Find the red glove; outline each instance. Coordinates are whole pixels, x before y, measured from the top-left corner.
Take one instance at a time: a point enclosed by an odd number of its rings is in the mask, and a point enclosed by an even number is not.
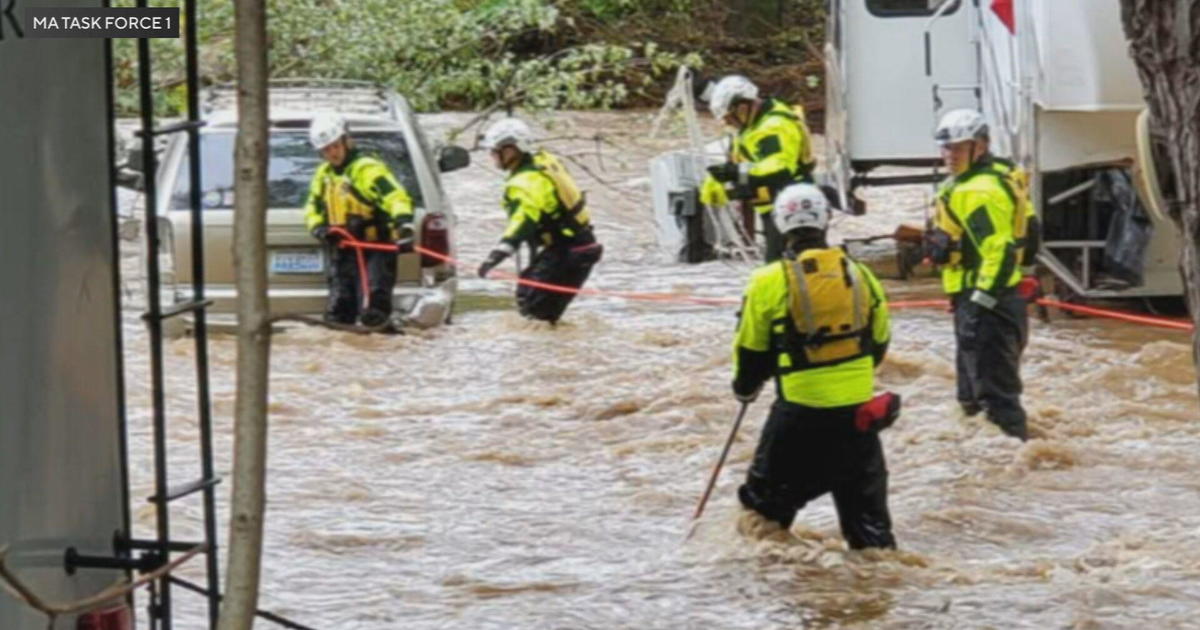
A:
[[[1016,291],[1019,296],[1027,301],[1033,301],[1040,297],[1042,293],[1039,281],[1035,276],[1025,276],[1016,286]]]

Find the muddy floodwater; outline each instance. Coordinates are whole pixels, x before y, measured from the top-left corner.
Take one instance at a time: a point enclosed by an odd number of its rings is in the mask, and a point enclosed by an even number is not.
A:
[[[319,629],[574,628],[1200,628],[1200,429],[1190,348],[1186,334],[1089,319],[1034,321],[1023,368],[1032,439],[1024,445],[956,409],[951,320],[938,309],[896,311],[890,355],[879,371],[879,385],[904,395],[904,416],[883,437],[890,475],[890,504],[900,551],[852,553],[845,550],[828,496],[807,506],[786,538],[740,533],[736,495],[772,397],[765,395],[752,407],[697,531],[684,543],[692,511],[730,428],[736,406],[730,392],[730,343],[737,308],[584,297],[575,301],[558,329],[523,321],[511,310],[511,286],[465,271],[453,325],[403,336],[359,336],[303,326],[275,335],[272,346],[268,497],[261,607]],[[549,147],[580,162],[567,161],[589,193],[596,231],[607,252],[588,285],[600,289],[736,297],[751,269],[728,261],[689,266],[668,261],[655,242],[645,158],[681,144],[679,135],[648,139],[650,113],[554,115]],[[136,244],[126,243],[126,361],[135,528],[142,537],[153,536],[151,439],[146,335],[140,326]],[[458,254],[474,269],[502,230],[501,175],[476,151],[471,168],[444,177],[458,217]],[[192,340],[180,338],[165,345],[172,482],[198,477]],[[925,187],[870,191],[870,215],[836,220],[831,240],[889,232],[900,219],[920,223]],[[210,343],[217,471],[230,473],[235,347],[232,336],[216,334]],[[200,503],[193,497],[175,504],[171,529],[180,540],[200,536]],[[177,628],[201,628],[200,597],[176,589]],[[885,281],[892,299],[936,296],[935,281]],[[436,135],[470,116],[440,115],[424,119]],[[229,482],[219,486],[222,546],[227,532]],[[183,573],[199,579],[198,563]]]

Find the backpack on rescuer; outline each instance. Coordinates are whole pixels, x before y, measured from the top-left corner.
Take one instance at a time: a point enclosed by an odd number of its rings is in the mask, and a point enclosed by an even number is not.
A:
[[[1041,227],[1030,197],[1028,175],[1025,170],[1007,160],[994,159],[994,170],[999,181],[1015,207],[1014,216],[1013,235],[1016,246],[1017,263],[1020,267],[1035,264],[1035,257],[1041,245]]]
[[[839,248],[805,250],[796,260],[782,260],[788,289],[788,319],[779,349],[790,357],[790,371],[840,363],[871,354],[873,347],[871,312],[871,292],[855,263]]]
[[[533,154],[533,162],[538,171],[544,174],[552,180],[559,201],[566,214],[573,217],[580,223],[586,223],[589,219],[586,203],[586,195],[556,157],[544,151],[539,151]]]

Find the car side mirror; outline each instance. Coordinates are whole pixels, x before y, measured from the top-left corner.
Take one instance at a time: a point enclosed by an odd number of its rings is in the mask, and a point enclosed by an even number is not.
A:
[[[455,145],[447,145],[438,149],[438,164],[440,172],[449,172],[461,169],[467,167],[470,163],[470,156],[465,148]]]

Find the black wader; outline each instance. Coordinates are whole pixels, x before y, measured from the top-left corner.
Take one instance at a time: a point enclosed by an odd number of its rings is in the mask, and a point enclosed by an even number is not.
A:
[[[572,245],[560,244],[539,251],[533,258],[530,265],[519,274],[522,279],[580,289],[586,281],[592,268],[601,259],[603,248],[587,230]],[[517,286],[516,297],[519,311],[524,317],[556,323],[575,297],[574,293],[561,292],[521,285]]]
[[[990,421],[999,426],[1006,434],[1027,440],[1026,414],[1020,403],[1022,384],[1019,371],[1020,357],[1027,341],[1028,329],[1027,302],[1012,289],[1007,289],[999,295],[996,307],[991,311],[969,301],[970,292],[966,291],[953,296],[956,341],[957,393],[959,402],[965,409],[982,407]]]
[[[830,491],[838,513],[842,534],[851,549],[895,547],[887,501],[887,468],[879,436],[874,432],[860,433],[853,424],[858,405],[826,409],[814,408],[778,400],[774,404],[763,429],[747,479],[738,492],[741,504],[786,527],[790,527],[799,508]]]
[[[362,314],[360,308],[362,299],[360,293],[361,282],[355,249],[332,246],[326,249],[331,259],[327,271],[329,294],[325,318],[329,321],[346,324],[354,324]],[[396,280],[397,253],[392,252],[365,250],[363,256],[368,275],[368,309],[378,311],[385,320],[392,313],[392,295]]]

